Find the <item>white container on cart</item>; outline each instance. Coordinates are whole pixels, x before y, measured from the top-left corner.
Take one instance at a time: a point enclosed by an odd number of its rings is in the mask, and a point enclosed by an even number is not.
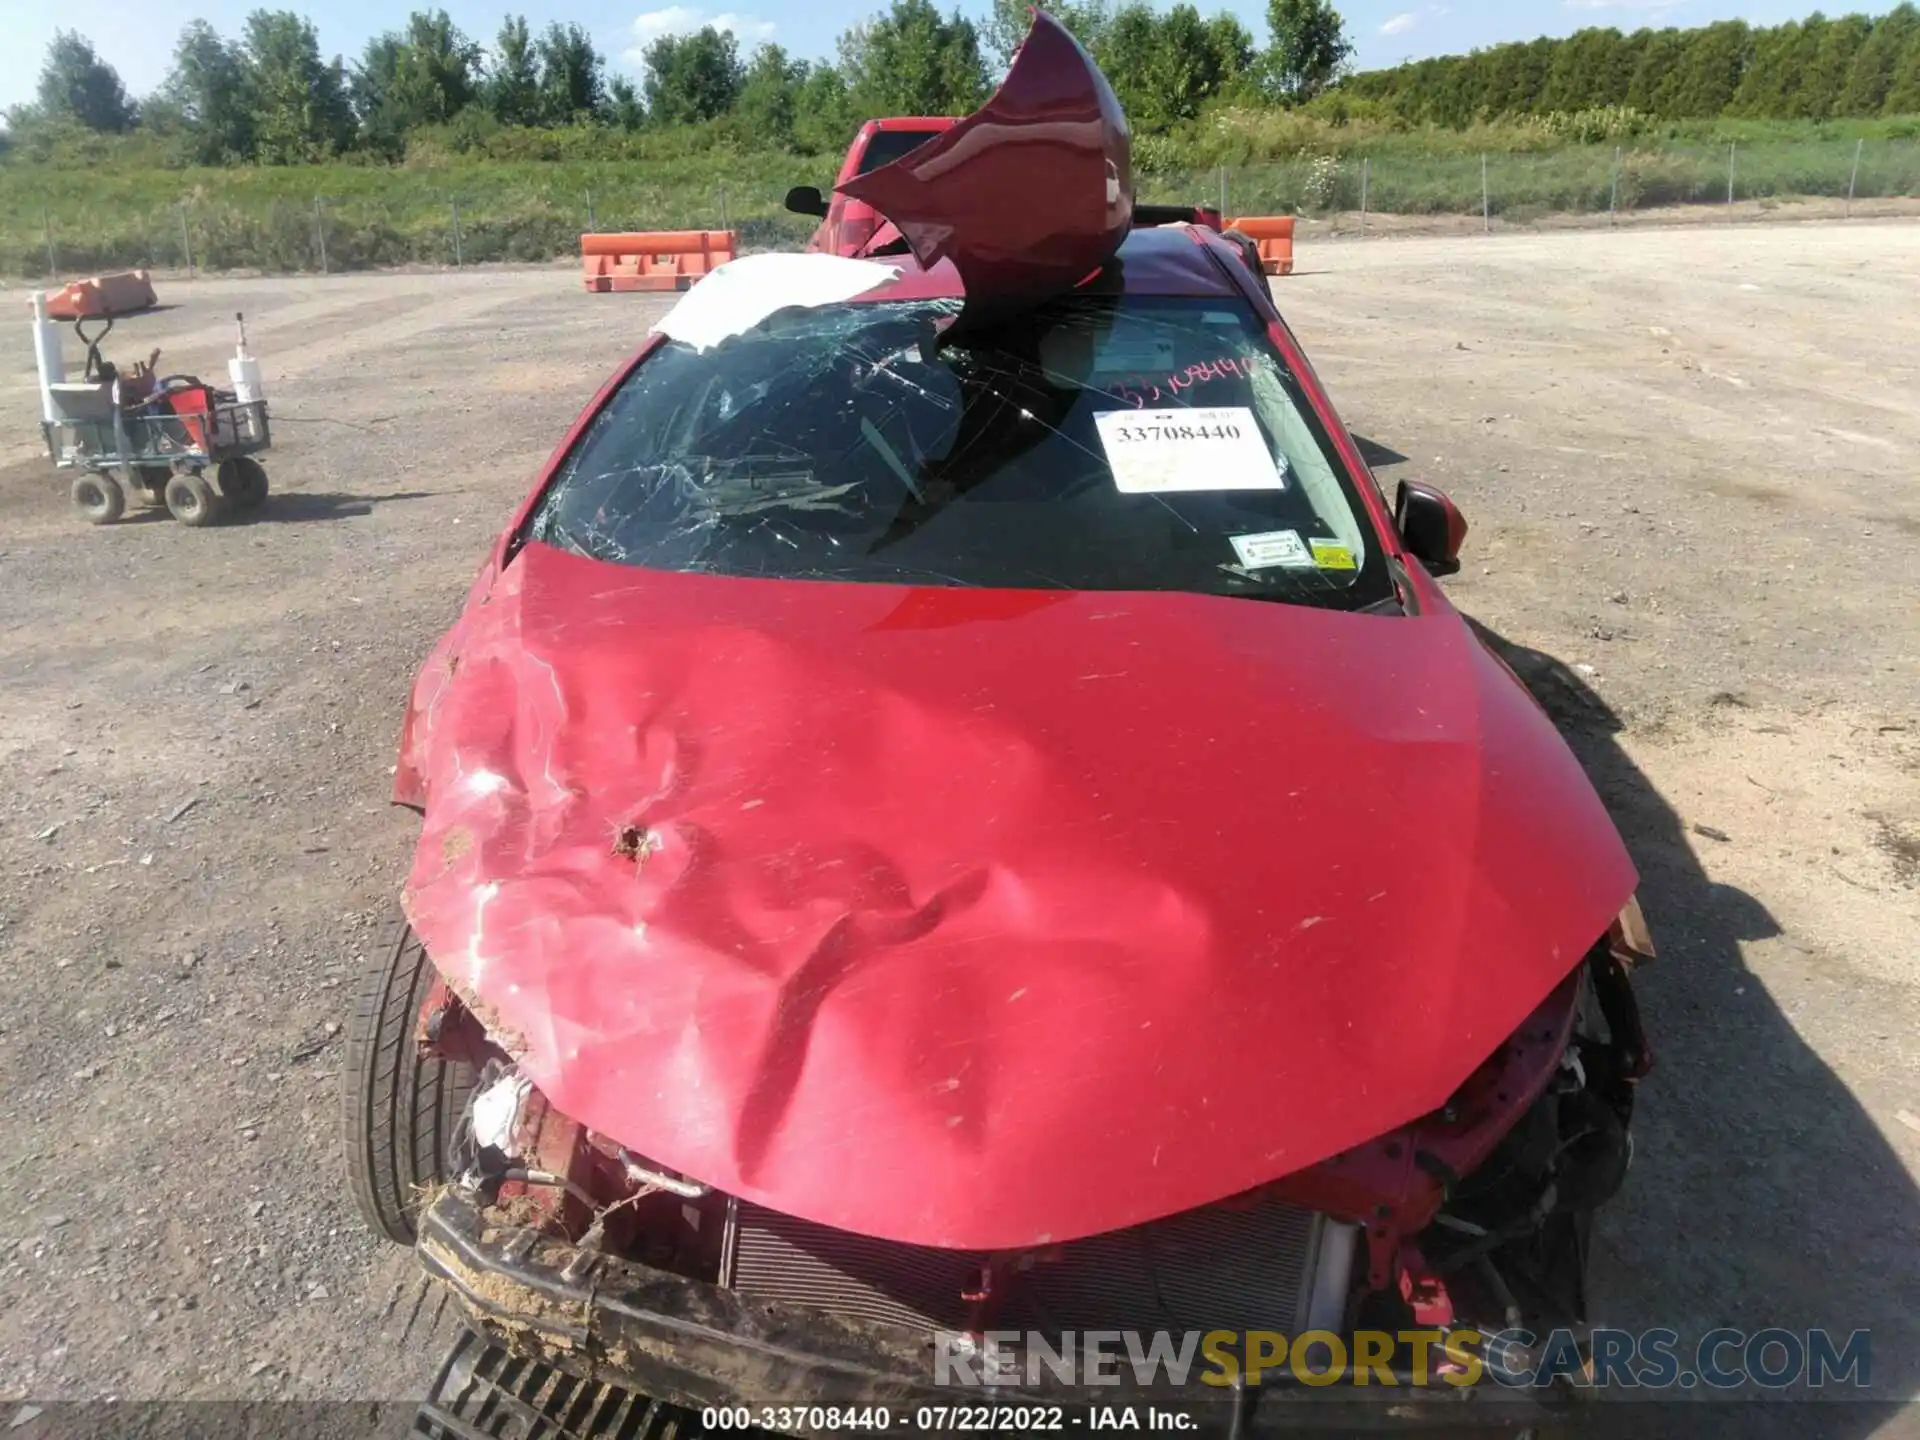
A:
[[[238,336],[235,355],[227,362],[231,387],[240,403],[249,404],[265,399],[260,363],[251,353],[248,347],[243,314],[236,313]]]
[[[59,323],[48,318],[45,292],[35,291],[31,298],[33,338],[43,422],[53,424],[62,420],[63,414],[55,399],[53,387],[66,381],[66,373],[61,344]]]

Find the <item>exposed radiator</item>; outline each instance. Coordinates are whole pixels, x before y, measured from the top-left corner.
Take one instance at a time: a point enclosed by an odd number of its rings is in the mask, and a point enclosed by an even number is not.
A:
[[[722,1283],[757,1299],[806,1306],[856,1318],[934,1329],[958,1329],[965,1320],[961,1293],[976,1284],[982,1260],[974,1253],[885,1242],[790,1217],[741,1201],[730,1212],[722,1262]]]
[[[1324,1217],[1288,1204],[1264,1201],[1246,1208],[1208,1207],[1057,1247],[1059,1258],[1001,1278],[993,1325],[1047,1331],[1264,1329],[1296,1333],[1305,1326]],[[930,1330],[965,1328],[969,1308],[960,1297],[977,1286],[985,1258],[982,1254],[901,1244],[838,1231],[740,1201],[730,1214],[722,1271],[722,1282],[753,1298]]]

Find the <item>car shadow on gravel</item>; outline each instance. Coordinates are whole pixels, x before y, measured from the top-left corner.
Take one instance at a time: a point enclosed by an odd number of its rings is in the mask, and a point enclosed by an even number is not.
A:
[[[1377,470],[1408,462],[1409,457],[1380,442],[1353,432],[1348,433],[1369,469]]]
[[[294,523],[333,520],[370,514],[374,506],[399,501],[410,501],[436,497],[443,492],[421,491],[404,491],[373,495],[327,492],[290,491],[273,493],[259,511],[235,515],[229,523],[239,525]]]
[[[1635,980],[1656,1066],[1643,1088],[1632,1170],[1622,1195],[1602,1216],[1597,1245],[1595,1323],[1638,1331],[1661,1326],[1679,1331],[1681,1369],[1688,1369],[1700,1336],[1717,1327],[1829,1331],[1841,1347],[1855,1329],[1871,1329],[1871,1386],[1829,1385],[1815,1403],[1624,1404],[1603,1409],[1622,1433],[1867,1437],[1887,1422],[1892,1403],[1920,1387],[1920,1367],[1901,1293],[1911,1294],[1911,1256],[1901,1261],[1903,1239],[1920,1230],[1920,1195],[1897,1155],[1849,1089],[1800,1035],[1744,960],[1740,942],[1772,939],[1782,931],[1759,899],[1708,877],[1689,843],[1686,823],[1618,744],[1623,721],[1569,665],[1468,622],[1539,698],[1589,773],[1641,873],[1640,896],[1660,956]],[[1687,1392],[1612,1392],[1609,1400],[1703,1401],[1710,1392],[1698,1385]],[[1735,1362],[1737,1346],[1716,1357]]]

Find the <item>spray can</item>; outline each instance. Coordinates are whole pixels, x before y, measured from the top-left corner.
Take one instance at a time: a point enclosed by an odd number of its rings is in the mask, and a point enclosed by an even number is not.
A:
[[[35,291],[31,299],[34,348],[43,422],[52,425],[60,420],[61,414],[55,403],[52,386],[66,381],[66,370],[62,353],[59,323],[48,318],[45,292]]]
[[[227,363],[231,386],[239,403],[250,404],[265,399],[260,363],[248,349],[243,313],[236,312],[237,342],[235,356]]]

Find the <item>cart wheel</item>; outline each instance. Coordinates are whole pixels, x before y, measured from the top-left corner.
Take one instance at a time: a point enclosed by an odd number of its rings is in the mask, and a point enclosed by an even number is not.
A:
[[[268,478],[263,466],[249,456],[241,456],[222,461],[219,465],[216,474],[220,494],[237,507],[244,509],[256,509],[263,505],[268,495]]]
[[[126,508],[126,494],[117,478],[107,474],[83,474],[72,481],[70,492],[73,503],[89,523],[97,525],[109,524],[121,518]]]
[[[212,524],[218,517],[221,502],[203,476],[188,474],[176,474],[166,483],[165,499],[168,510],[176,520],[185,525],[198,527]]]

